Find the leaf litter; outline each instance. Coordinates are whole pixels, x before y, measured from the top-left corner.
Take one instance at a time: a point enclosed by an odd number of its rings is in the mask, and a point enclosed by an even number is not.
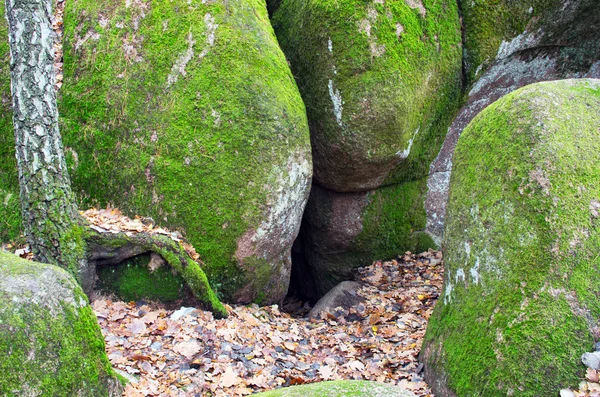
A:
[[[92,303],[105,339],[108,356],[113,366],[134,381],[127,385],[123,395],[127,397],[148,396],[245,396],[257,392],[292,385],[339,379],[364,379],[396,384],[424,397],[434,396],[421,377],[422,365],[417,361],[427,323],[443,283],[443,266],[441,252],[431,251],[417,255],[408,253],[392,261],[378,262],[357,271],[356,279],[364,285],[357,292],[365,301],[350,308],[336,308],[319,319],[309,319],[295,316],[304,308],[297,305],[297,313],[286,313],[277,306],[226,306],[229,313],[228,319],[215,320],[210,312],[194,308],[167,310],[156,303],[114,301],[106,297],[99,297]]]

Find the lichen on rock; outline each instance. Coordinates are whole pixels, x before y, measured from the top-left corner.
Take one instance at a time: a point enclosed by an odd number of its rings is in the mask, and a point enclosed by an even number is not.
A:
[[[557,394],[560,389],[578,384],[583,374],[580,357],[600,336],[597,320],[600,316],[600,302],[595,291],[600,290],[598,247],[600,243],[600,228],[594,214],[595,203],[600,195],[600,167],[600,80],[582,79],[540,83],[527,86],[507,95],[482,111],[468,126],[460,137],[454,156],[446,228],[444,236],[445,282],[443,296],[430,320],[421,356],[426,366],[426,379],[437,395],[540,396]]]
[[[24,260],[12,254],[0,251],[0,354],[4,357],[0,361],[0,395],[43,395],[97,397],[121,396],[122,386],[113,373],[104,349],[104,341],[94,314],[85,295],[72,276],[58,267]]]

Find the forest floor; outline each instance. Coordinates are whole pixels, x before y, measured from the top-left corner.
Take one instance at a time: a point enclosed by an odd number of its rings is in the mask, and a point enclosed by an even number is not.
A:
[[[194,308],[167,310],[156,304],[141,302],[120,302],[101,297],[94,300],[93,307],[103,332],[109,358],[113,366],[133,380],[126,388],[123,396],[246,396],[255,392],[298,384],[340,379],[363,379],[398,384],[420,396],[434,396],[421,377],[422,366],[417,359],[429,317],[440,292],[443,279],[443,264],[440,252],[430,251],[417,255],[408,253],[392,261],[378,262],[357,271],[355,278],[363,284],[358,293],[365,300],[348,310],[338,309],[318,320],[305,318],[308,306],[296,301],[287,302],[283,309],[276,306],[227,306],[230,315],[227,319],[215,320],[210,312]]]

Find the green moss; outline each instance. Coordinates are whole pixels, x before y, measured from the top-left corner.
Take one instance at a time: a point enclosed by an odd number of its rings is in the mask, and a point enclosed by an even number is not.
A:
[[[114,266],[104,266],[97,270],[98,278],[98,287],[103,290],[114,293],[121,299],[128,301],[137,301],[143,299],[154,300],[162,302],[168,302],[184,298],[185,283],[182,277],[174,272],[169,266],[162,266],[152,272],[148,267],[150,259],[150,254],[135,257]]]
[[[61,128],[71,167],[73,183],[83,202],[82,206],[114,204],[129,214],[152,216],[157,222],[183,231],[207,264],[206,272],[222,297],[229,297],[242,286],[248,275],[235,261],[237,239],[249,230],[256,229],[265,218],[267,197],[271,194],[270,174],[275,167],[285,168],[292,157],[310,159],[309,138],[304,106],[269,23],[265,4],[257,0],[229,3],[176,0],[171,2],[153,1],[144,4],[135,2],[128,8],[109,1],[75,0],[65,6],[65,81],[60,98]],[[173,65],[185,58],[190,55],[182,75]]]
[[[62,396],[71,395],[90,396],[116,396],[120,394],[118,382],[113,376],[104,348],[104,342],[94,314],[82,290],[66,272],[57,267],[23,260],[11,254],[0,252],[0,343],[0,352],[3,358],[0,362],[0,395],[37,395]]]
[[[378,178],[379,183],[390,184],[424,177],[442,142],[448,124],[458,105],[461,91],[461,36],[457,5],[451,1],[423,0],[425,15],[421,15],[419,9],[409,7],[406,2],[322,1],[285,0],[274,14],[273,23],[281,45],[289,60],[307,107],[315,165],[315,179],[321,185],[336,191],[356,191]],[[398,156],[411,145],[409,159],[400,161]],[[338,107],[332,103],[332,98],[338,90],[342,102]],[[396,170],[388,174],[400,162]]]
[[[429,381],[446,380],[448,387],[458,395],[504,396],[510,394],[528,397],[554,395],[562,388],[576,386],[584,371],[580,361],[581,354],[591,349],[596,338],[597,319],[600,315],[600,300],[594,291],[600,290],[600,280],[596,277],[600,264],[597,249],[600,243],[600,229],[592,208],[600,198],[600,169],[597,165],[600,160],[600,85],[594,80],[564,80],[524,87],[491,105],[472,121],[461,136],[454,157],[444,244],[446,270],[444,291],[431,319],[424,344],[423,357],[430,372]]]
[[[79,283],[83,285],[83,280],[81,280],[79,274],[81,266],[81,261],[86,258],[87,243],[86,243],[85,238],[87,226],[77,223],[73,223],[69,229],[65,233],[60,236],[59,244],[62,249],[61,254],[61,266],[71,273],[78,281]]]
[[[21,217],[21,210],[19,198],[19,189],[15,153],[14,130],[12,120],[12,104],[10,84],[10,53],[8,41],[8,27],[5,15],[5,5],[0,3],[0,93],[1,97],[0,106],[0,242],[14,241],[22,234]]]
[[[345,380],[339,381],[321,382],[304,385],[295,386],[254,394],[258,397],[318,397],[322,396],[335,397],[383,397],[387,396],[392,397],[409,397],[413,394],[393,385],[367,381],[351,381]]]
[[[363,212],[363,230],[355,242],[356,246],[373,255],[373,259],[388,259],[406,251],[419,252],[425,251],[429,248],[436,248],[430,237],[423,232],[426,225],[426,215],[423,203],[427,187],[426,179],[381,188],[370,194],[370,202]]]

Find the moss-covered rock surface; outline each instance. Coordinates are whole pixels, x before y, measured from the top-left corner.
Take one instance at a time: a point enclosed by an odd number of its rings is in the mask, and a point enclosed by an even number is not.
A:
[[[472,121],[461,136],[455,153],[444,242],[446,267],[444,291],[429,324],[422,354],[426,367],[426,379],[437,395],[478,396],[556,396],[561,388],[577,385],[585,372],[579,357],[599,339],[600,300],[597,293],[600,289],[598,246],[600,241],[600,80],[567,80],[530,85],[506,96],[487,108]]]
[[[273,24],[281,45],[289,60],[307,108],[315,166],[315,180],[320,185],[337,192],[355,192],[375,189],[381,185],[416,179],[425,175],[440,146],[451,118],[458,105],[461,86],[461,34],[457,3],[450,0],[382,1],[284,0],[274,14]]]
[[[85,295],[74,279],[65,271],[53,265],[46,265],[21,259],[12,254],[0,250],[0,356],[0,394],[8,396],[78,396],[93,397],[121,395],[121,385],[114,376],[104,349],[104,342],[94,314]]]
[[[161,263],[160,266],[155,267],[151,265],[151,254],[144,254],[129,259],[119,264],[100,267],[97,271],[98,279],[97,288],[105,292],[114,294],[123,301],[137,301],[143,299],[164,302],[169,302],[186,298],[185,280],[165,263]]]
[[[322,382],[285,388],[259,393],[254,395],[258,397],[321,397],[325,396],[330,397],[414,397],[413,393],[392,385],[382,383],[366,381],[332,381],[328,382]]]
[[[424,231],[426,221],[423,200],[426,189],[425,179],[380,188],[372,192],[356,193],[339,193],[314,185],[312,189],[303,224],[303,231],[301,235],[305,260],[300,264],[302,275],[296,275],[304,284],[302,288],[303,293],[314,298],[319,298],[341,281],[350,279],[352,269],[370,263],[374,260],[391,258],[406,251],[419,252],[435,247],[434,243]]]
[[[298,230],[312,175],[310,147],[305,109],[292,76],[270,26],[265,4],[260,1],[130,1],[118,4],[110,1],[73,0],[66,4],[64,19],[64,84],[61,90],[61,127],[75,190],[83,199],[83,206],[114,204],[128,213],[154,217],[157,223],[180,229],[195,247],[207,265],[206,271],[213,286],[223,298],[240,302],[260,300],[265,303],[280,300],[286,294],[290,271],[290,248]]]

